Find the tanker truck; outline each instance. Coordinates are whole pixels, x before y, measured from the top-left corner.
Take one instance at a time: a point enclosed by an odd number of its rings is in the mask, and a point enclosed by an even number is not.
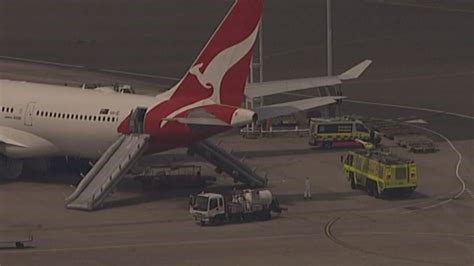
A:
[[[190,213],[200,225],[209,225],[233,222],[233,223],[245,221],[262,220],[267,220],[271,219],[272,213],[280,214],[284,208],[281,208],[277,199],[273,197],[272,193],[268,190],[255,190],[248,189],[244,190],[235,191],[227,197],[221,194],[213,193],[201,193],[195,196],[190,196],[189,209]]]

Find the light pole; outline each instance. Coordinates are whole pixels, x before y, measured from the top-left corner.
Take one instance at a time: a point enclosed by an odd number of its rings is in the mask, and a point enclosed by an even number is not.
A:
[[[333,71],[332,44],[332,28],[331,9],[331,0],[327,0],[326,2],[327,8],[327,15],[326,13],[327,21],[327,72],[328,76],[332,76],[333,75]]]

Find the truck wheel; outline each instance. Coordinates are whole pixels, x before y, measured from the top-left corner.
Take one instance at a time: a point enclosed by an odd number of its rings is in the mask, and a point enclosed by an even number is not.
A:
[[[350,184],[351,189],[356,189],[355,177],[353,173],[352,172],[349,174]]]
[[[332,142],[328,141],[327,141],[323,143],[323,148],[326,149],[331,149],[332,147]]]
[[[264,215],[264,220],[270,220],[271,218],[271,211],[269,210],[265,212]]]
[[[377,182],[373,182],[373,191],[374,197],[378,199],[379,197],[380,199],[380,192],[379,194],[378,184]]]
[[[406,197],[408,197],[412,196],[413,193],[415,189],[413,188],[408,188],[404,190],[403,189],[403,193],[402,195]]]
[[[220,215],[218,218],[218,223],[220,224],[224,224],[225,220],[225,216],[224,215]]]
[[[374,195],[373,186],[373,182],[371,180],[367,180],[366,185],[367,194],[370,196],[373,196]]]
[[[16,248],[21,249],[25,248],[24,247],[24,243],[20,242],[16,242],[15,244]]]

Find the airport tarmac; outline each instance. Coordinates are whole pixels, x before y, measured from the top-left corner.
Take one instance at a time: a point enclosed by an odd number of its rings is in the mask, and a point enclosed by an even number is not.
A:
[[[368,105],[360,102],[347,102],[343,108],[349,114],[373,115],[384,118],[417,117],[428,122],[424,126],[447,137],[462,156],[458,178],[455,173],[459,157],[447,141],[435,135],[440,151],[432,154],[412,154],[397,148],[399,152],[415,159],[420,169],[420,185],[411,199],[373,199],[360,190],[351,190],[342,170],[339,158],[343,151],[321,151],[309,149],[306,138],[284,137],[246,140],[234,133],[213,138],[224,147],[246,157],[249,165],[258,167],[260,173],[268,172],[269,187],[290,210],[270,221],[200,228],[189,216],[187,202],[189,193],[198,192],[190,189],[145,193],[133,181],[125,181],[110,199],[108,207],[95,213],[64,209],[64,198],[74,190],[70,186],[77,178],[64,173],[40,180],[27,179],[0,185],[0,234],[14,234],[32,230],[35,240],[28,249],[20,250],[0,246],[0,265],[316,265],[474,265],[474,150],[472,108],[473,61],[471,27],[474,16],[469,7],[445,6],[430,8],[402,4],[408,0],[399,5],[386,5],[381,1],[335,1],[335,71],[340,72],[365,58],[374,59],[374,64],[362,79],[345,85],[343,90],[350,100],[402,105],[398,107]],[[82,68],[50,66],[7,60],[0,62],[0,77],[41,82],[80,84],[84,82],[120,82],[134,85],[140,93],[150,94],[176,82],[165,78],[126,75],[102,70],[109,70],[179,77],[205,41],[231,2],[179,0],[167,3],[141,0],[132,2],[85,1],[63,4],[53,1],[0,1],[4,15],[0,19],[0,55],[78,65]],[[303,1],[289,8],[286,1],[267,1],[265,20],[265,78],[274,79],[324,75],[324,1]],[[218,183],[209,190],[231,190],[234,184],[230,178],[217,175]],[[305,176],[310,177],[314,195],[312,201],[304,201],[302,195]],[[211,166],[204,164],[204,174],[216,175]],[[403,106],[429,108],[439,112],[414,110]],[[36,26],[33,33],[30,29],[33,22]]]
[[[244,139],[230,135],[217,138],[223,147],[248,154],[248,163],[263,172],[268,172],[270,183],[269,187],[289,210],[271,221],[204,227],[197,225],[188,214],[187,195],[197,190],[184,190],[144,193],[138,184],[128,181],[110,198],[108,208],[94,212],[65,210],[63,199],[74,190],[65,182],[23,180],[2,185],[1,232],[20,232],[26,229],[32,229],[35,239],[30,248],[22,250],[0,248],[0,262],[4,265],[110,265],[218,265],[222,264],[237,265],[377,265],[471,265],[473,260],[474,221],[473,216],[473,194],[466,191],[457,200],[449,200],[462,190],[462,185],[455,175],[457,156],[447,143],[439,142],[440,151],[432,154],[408,154],[399,148],[394,150],[415,159],[419,166],[420,175],[419,188],[410,199],[375,199],[358,190],[351,190],[338,160],[343,151],[311,151],[305,138]],[[473,140],[453,142],[462,152],[466,161],[459,174],[472,189],[472,151]],[[312,201],[304,201],[302,195],[305,176],[311,177],[313,197]],[[232,190],[233,184],[229,178],[219,176],[218,182],[210,191]],[[203,174],[213,174],[213,167],[204,167]]]

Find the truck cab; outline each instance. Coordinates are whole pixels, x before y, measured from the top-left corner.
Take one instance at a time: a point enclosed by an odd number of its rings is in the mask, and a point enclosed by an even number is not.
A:
[[[190,196],[190,213],[194,218],[196,220],[201,221],[202,224],[209,224],[213,223],[217,220],[224,220],[225,216],[225,203],[224,198],[222,195],[214,193],[201,193],[196,196]]]

